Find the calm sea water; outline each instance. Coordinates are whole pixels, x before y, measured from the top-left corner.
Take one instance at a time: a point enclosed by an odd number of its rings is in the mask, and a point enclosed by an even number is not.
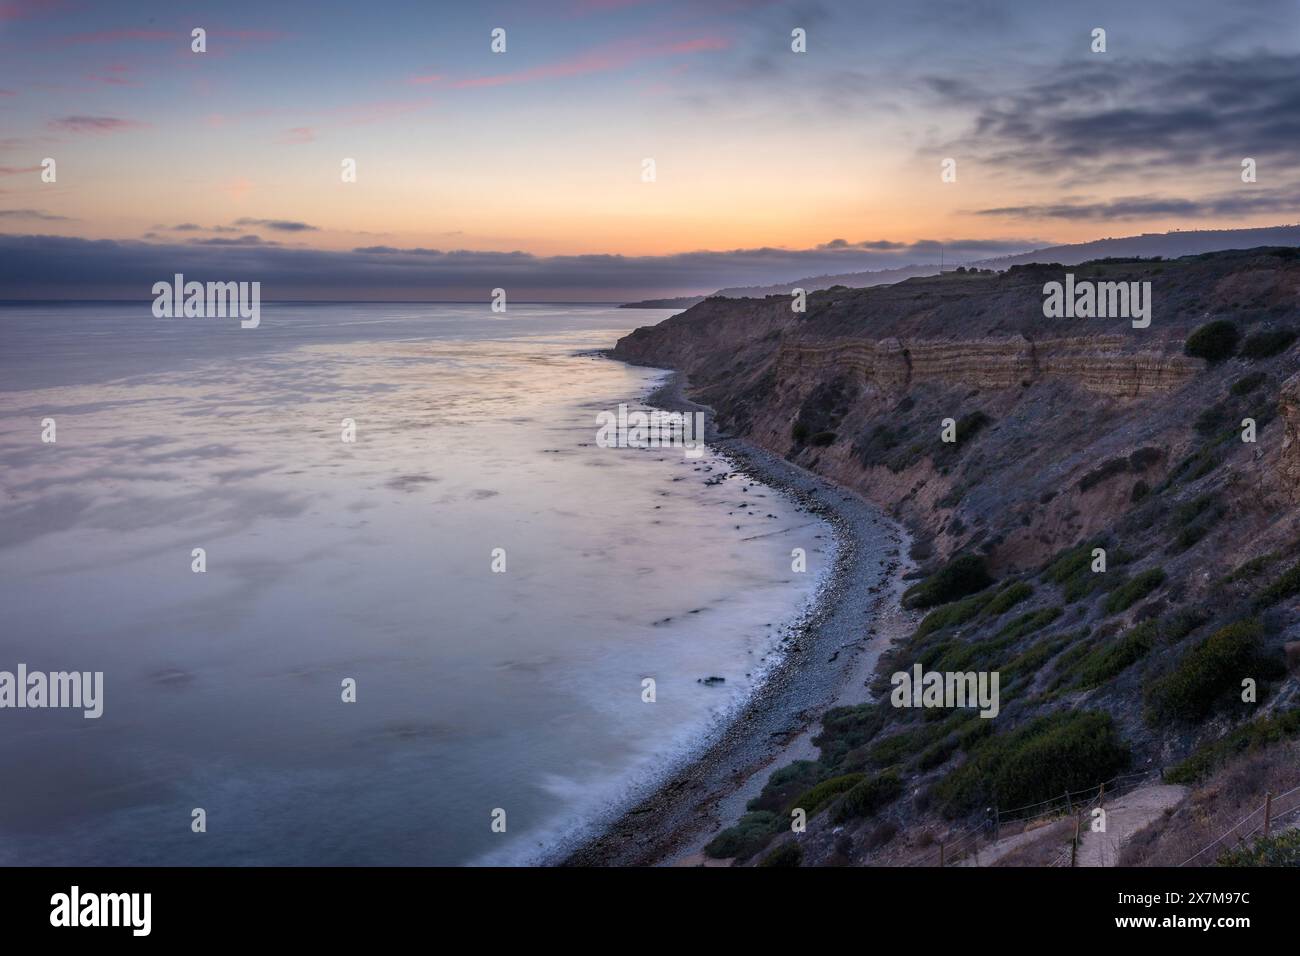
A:
[[[804,607],[829,559],[829,531],[764,487],[735,476],[712,453],[693,461],[679,451],[596,448],[596,413],[644,395],[660,374],[581,354],[670,313],[588,307],[512,306],[506,317],[459,305],[264,305],[258,330],[224,319],[155,319],[145,304],[0,307],[0,669],[104,671],[104,716],[94,721],[68,710],[0,710],[0,864],[514,864],[543,858],[591,828],[660,777],[751,691],[783,628]],[[791,574],[791,548],[809,550],[808,574]],[[191,832],[193,809],[206,810],[207,833]],[[192,549],[206,549],[206,573],[192,572]],[[492,573],[494,548],[506,550],[506,573]],[[40,441],[45,418],[55,419],[57,442]],[[355,421],[356,442],[342,442],[341,420]],[[656,680],[656,702],[642,702],[645,677]],[[341,700],[346,678],[356,680],[356,703]],[[506,832],[491,830],[495,810],[505,810]]]

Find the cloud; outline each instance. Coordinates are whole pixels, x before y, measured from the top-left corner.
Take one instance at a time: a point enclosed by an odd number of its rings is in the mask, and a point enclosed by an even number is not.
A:
[[[130,28],[117,28],[74,34],[62,38],[61,42],[68,45],[117,43],[124,42],[144,42],[179,41],[185,34],[176,31]]]
[[[77,133],[87,132],[92,133],[108,133],[144,127],[146,124],[134,120],[103,116],[73,115],[50,121],[49,127],[60,130]]]
[[[319,227],[298,221],[243,217],[234,221],[235,226],[259,226],[278,231],[290,232],[319,231]]]
[[[179,272],[198,281],[261,281],[265,298],[352,299],[485,299],[492,288],[506,287],[514,298],[606,301],[692,292],[711,292],[723,287],[778,283],[813,275],[835,274],[938,261],[939,241],[927,240],[883,252],[865,248],[803,249],[760,248],[689,252],[663,256],[581,255],[541,256],[519,251],[446,250],[375,245],[342,252],[263,242],[255,236],[179,243],[77,239],[53,235],[0,235],[0,298],[41,298],[146,297],[153,283]],[[1032,249],[1038,243],[1012,240],[944,240],[944,255],[952,262]]]
[[[1090,62],[1069,64],[1038,81],[1021,85],[1010,95],[930,76],[927,87],[946,104],[971,107],[975,114],[969,135],[950,144],[954,156],[973,153],[984,162],[1022,171],[1074,173],[1075,179],[1098,178],[1117,171],[1150,170],[1154,176],[1162,163],[1182,168],[1218,164],[1237,165],[1242,157],[1267,158],[1294,168],[1300,143],[1300,54],[1260,53],[1248,56],[1213,56],[1165,62],[1126,62],[1120,70]]]
[[[278,141],[285,144],[299,144],[308,143],[314,141],[316,137],[315,130],[311,127],[295,127],[284,132],[280,137]]]
[[[502,86],[578,76],[624,69],[641,61],[724,50],[730,47],[730,40],[717,36],[700,36],[653,41],[641,39],[617,41],[593,48],[573,56],[517,71],[453,80],[448,85],[458,89]],[[418,84],[442,83],[444,78],[441,74],[411,76],[407,82]]]
[[[991,208],[976,210],[974,215],[1023,219],[1055,219],[1080,221],[1118,219],[1144,219],[1154,217],[1209,217],[1242,216],[1260,213],[1276,213],[1300,208],[1300,196],[1290,190],[1268,190],[1250,187],[1237,192],[1221,194],[1197,199],[1175,197],[1133,196],[1093,202],[1072,201]]]
[[[31,209],[11,209],[7,210],[0,210],[0,218],[23,219],[46,221],[78,221],[70,217],[47,213],[41,210]]]
[[[197,238],[188,240],[188,244],[193,245],[226,246],[271,245],[279,245],[277,243],[265,240],[256,235],[249,234],[234,238]]]

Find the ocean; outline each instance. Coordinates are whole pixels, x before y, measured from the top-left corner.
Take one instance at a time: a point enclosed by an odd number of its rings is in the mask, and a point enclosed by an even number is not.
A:
[[[664,374],[590,354],[672,313],[596,306],[516,305],[497,315],[484,304],[264,304],[258,329],[219,318],[155,319],[148,303],[2,306],[0,319],[0,670],[103,672],[103,716],[87,720],[79,709],[0,708],[0,865],[418,865],[519,864],[550,860],[679,766],[756,688],[785,630],[804,613],[831,561],[832,535],[822,522],[706,451],[598,447],[597,414],[640,402]],[[806,549],[807,572],[792,572],[793,549]]]

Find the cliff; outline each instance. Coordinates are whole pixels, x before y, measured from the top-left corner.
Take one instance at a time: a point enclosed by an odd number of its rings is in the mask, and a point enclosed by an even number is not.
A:
[[[618,342],[615,357],[687,372],[695,399],[714,408],[718,425],[860,492],[906,522],[916,535],[921,580],[907,600],[929,613],[911,639],[896,646],[878,674],[878,703],[834,710],[824,720],[820,761],[775,775],[739,830],[728,831],[726,855],[750,857],[782,833],[755,817],[843,779],[847,795],[830,800],[800,847],[821,861],[874,862],[888,857],[922,827],[966,825],[981,804],[1024,800],[1106,780],[1119,768],[1162,769],[1189,782],[1211,771],[1228,745],[1294,709],[1300,693],[1281,650],[1300,636],[1300,348],[1300,257],[1293,248],[1213,253],[1170,261],[1102,261],[1072,266],[1026,264],[1000,274],[953,273],[867,289],[834,289],[808,295],[806,312],[794,312],[791,298],[711,300]],[[887,676],[920,663],[942,671],[1002,674],[1002,713],[989,722],[965,710],[918,714],[889,706]],[[1077,282],[1150,283],[1151,324],[1137,329],[1127,318],[1045,318],[1044,285],[1068,274]],[[847,827],[852,848],[829,835]]]

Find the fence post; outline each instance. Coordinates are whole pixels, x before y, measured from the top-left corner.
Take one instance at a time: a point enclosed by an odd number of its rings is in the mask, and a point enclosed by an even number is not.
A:
[[[1072,814],[1073,812],[1072,802],[1070,798],[1070,793],[1068,789],[1065,792],[1065,797],[1067,804],[1067,811]]]
[[[943,841],[940,841],[939,846],[939,866],[942,868],[945,864],[944,849],[944,845]]]
[[[1105,786],[1104,781],[1100,786],[1098,800],[1098,806],[1104,808]]]
[[[1071,848],[1071,860],[1070,865],[1072,869],[1076,866],[1076,861],[1079,841],[1080,827],[1080,817],[1076,815],[1075,822],[1075,828]]]
[[[997,843],[1000,839],[1000,810],[995,800],[994,808],[995,822],[995,835],[994,839]]]
[[[1271,816],[1271,805],[1273,794],[1269,790],[1266,794],[1266,801],[1265,806],[1263,831],[1265,839],[1270,836]]]

